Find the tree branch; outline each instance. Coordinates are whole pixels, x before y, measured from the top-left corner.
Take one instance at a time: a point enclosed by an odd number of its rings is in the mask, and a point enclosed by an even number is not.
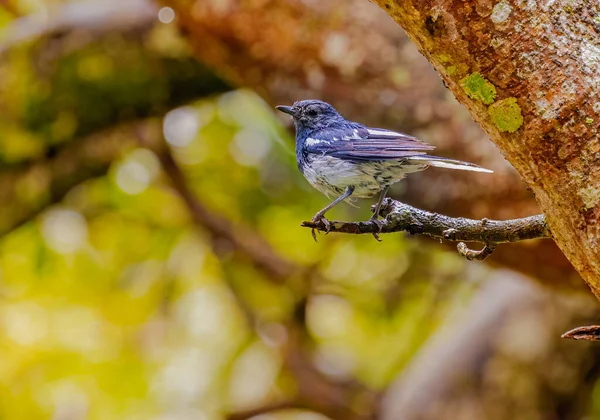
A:
[[[0,201],[11,204],[0,208],[0,236],[4,236],[34,218],[45,209],[51,205],[61,201],[72,188],[86,180],[104,175],[112,162],[121,156],[128,150],[138,145],[134,134],[140,130],[155,132],[160,129],[155,120],[148,119],[115,126],[77,140],[61,149],[55,156],[34,161],[28,165],[10,170],[0,171]],[[157,136],[147,136],[144,146],[159,154],[162,149],[162,144]]]
[[[524,218],[501,221],[484,219],[478,220],[462,218],[455,218],[422,210],[389,198],[382,204],[381,215],[385,218],[378,225],[370,221],[364,222],[354,222],[330,221],[330,226],[326,228],[325,224],[305,221],[302,226],[321,231],[357,234],[391,233],[405,231],[411,234],[420,234],[436,239],[452,241],[461,241],[458,246],[459,253],[470,260],[482,260],[488,257],[495,249],[498,244],[515,242],[532,239],[553,238],[546,223],[544,215],[540,214]],[[468,248],[462,241],[469,242],[477,242],[482,243],[486,246],[480,251],[474,251]]]
[[[596,341],[600,341],[600,326],[596,325],[592,325],[590,326],[584,326],[573,329],[562,334],[561,337],[564,338],[575,340]]]
[[[341,383],[332,380],[317,370],[313,364],[311,350],[312,340],[306,328],[306,307],[311,283],[318,280],[318,274],[312,271],[296,265],[277,254],[261,236],[247,227],[233,224],[228,220],[206,208],[194,193],[180,167],[166,146],[164,150],[159,156],[163,169],[170,180],[175,191],[181,196],[189,210],[195,224],[209,232],[213,240],[213,246],[218,247],[224,240],[230,243],[231,247],[243,255],[261,271],[266,275],[266,279],[276,284],[284,284],[288,287],[292,287],[290,281],[298,279],[302,296],[297,296],[297,301],[293,316],[285,326],[287,339],[281,349],[284,365],[296,381],[297,386],[296,407],[304,406],[333,418],[342,418],[350,420],[371,420],[368,415],[358,412],[352,407],[347,406],[347,402],[356,399],[374,407],[378,394],[358,382],[352,381]],[[256,327],[256,319],[233,285],[228,285],[235,296],[251,327]],[[245,418],[243,413],[229,414],[229,418]],[[276,404],[269,408],[273,410],[285,408]]]
[[[70,3],[50,6],[46,11],[31,15],[27,15],[12,22],[7,28],[2,31],[3,35],[0,45],[0,54],[20,43],[30,41],[47,35],[70,31],[83,30],[90,34],[104,35],[110,32],[121,32],[130,31],[140,28],[147,28],[156,22],[158,9],[155,3],[148,0],[130,0],[126,2],[115,0],[96,0],[79,3]],[[4,8],[8,7],[8,2],[0,1],[0,5]]]
[[[239,225],[235,226],[221,216],[210,211],[202,205],[188,185],[184,175],[170,152],[166,150],[158,156],[163,168],[170,179],[174,188],[184,201],[195,223],[208,230],[214,238],[228,241],[232,247],[242,252],[259,268],[267,275],[268,279],[276,283],[284,283],[290,276],[301,271],[299,267],[279,256],[263,238],[255,234],[245,227]]]
[[[598,51],[600,47],[600,27],[593,19],[600,14],[599,2],[572,2],[568,0],[533,2],[484,2],[473,0],[451,0],[435,3],[424,0],[373,0],[400,25],[441,75],[452,92],[466,107],[531,189],[552,230],[555,242],[600,300],[600,254],[598,221],[600,217],[600,155],[596,153],[600,123],[597,99],[600,94]]]
[[[291,402],[286,401],[282,402],[269,404],[252,409],[247,410],[233,413],[227,415],[225,420],[246,420],[258,416],[262,414],[269,414],[276,411],[288,409],[293,409],[304,408],[302,404],[295,402]]]

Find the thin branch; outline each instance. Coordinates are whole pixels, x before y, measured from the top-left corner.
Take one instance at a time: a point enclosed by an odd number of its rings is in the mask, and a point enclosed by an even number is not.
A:
[[[464,242],[460,242],[457,246],[457,250],[460,255],[464,257],[469,261],[476,260],[480,261],[484,260],[488,257],[493,253],[497,246],[496,244],[485,244],[483,248],[479,251],[468,248]]]
[[[524,218],[501,221],[484,219],[478,220],[462,218],[454,218],[436,213],[428,212],[388,198],[384,202],[380,213],[384,218],[378,225],[370,221],[364,222],[354,222],[330,221],[330,225],[326,226],[320,222],[303,222],[301,226],[326,232],[334,232],[354,234],[366,234],[389,233],[405,231],[411,234],[418,234],[441,240],[460,242],[458,246],[460,254],[471,260],[482,260],[488,257],[494,250],[498,244],[515,242],[532,239],[553,238],[546,222],[545,217],[541,214]],[[475,251],[468,248],[463,242],[477,242],[485,245],[481,251]]]
[[[356,412],[354,408],[347,406],[347,401],[356,399],[373,403],[379,395],[358,382],[349,381],[345,383],[339,383],[330,379],[317,370],[313,364],[311,354],[312,340],[306,328],[305,317],[307,298],[304,296],[298,300],[292,319],[286,325],[287,340],[281,349],[284,365],[297,382],[297,407],[304,406],[334,418],[342,418],[350,420],[370,420],[369,416]],[[196,196],[190,187],[181,169],[167,148],[159,155],[164,171],[170,179],[176,192],[182,197],[196,224],[209,232],[216,244],[226,240],[258,268],[266,274],[267,279],[276,283],[287,283],[294,278],[305,286],[301,294],[310,294],[310,284],[318,274],[297,266],[278,255],[262,237],[247,227],[233,224],[221,216],[207,209]],[[255,328],[257,323],[254,315],[238,294],[237,290],[229,284],[230,288],[241,305],[250,326]],[[140,142],[145,137],[140,132]],[[228,418],[238,415],[231,413]]]
[[[300,403],[294,402],[288,402],[284,401],[284,402],[269,404],[244,411],[237,412],[229,414],[226,417],[227,420],[246,420],[259,415],[264,414],[268,414],[276,411],[288,409],[294,409],[307,408]]]
[[[562,338],[565,338],[575,340],[596,341],[600,341],[600,326],[596,325],[592,325],[590,326],[584,326],[573,329],[561,335]]]
[[[234,248],[241,251],[256,265],[267,274],[267,278],[281,284],[290,277],[301,269],[276,254],[270,245],[261,237],[255,234],[245,227],[231,224],[228,220],[215,213],[210,211],[201,204],[189,187],[183,173],[170,152],[166,151],[158,155],[163,168],[170,179],[174,188],[179,194],[187,206],[195,223],[207,229],[213,237],[227,240]]]
[[[52,34],[81,30],[86,30],[88,34],[102,35],[111,32],[124,32],[151,26],[157,19],[157,6],[149,0],[130,0],[126,2],[115,0],[95,0],[82,3],[69,3],[50,7],[44,12],[19,18],[2,31],[2,40],[0,44],[0,54],[18,44]]]
[[[149,128],[157,122],[149,119],[116,126],[76,140],[58,151],[52,158],[41,158],[10,170],[0,170],[0,201],[11,204],[2,208],[0,212],[0,237],[3,237],[36,217],[48,207],[61,201],[72,188],[90,179],[102,176],[106,173],[112,162],[121,156],[126,151],[138,145],[134,135],[142,126],[152,132],[158,128]],[[162,144],[156,136],[148,136],[145,146],[158,154],[162,149]],[[32,195],[23,195],[21,189],[23,185],[28,185],[28,191],[32,191]]]

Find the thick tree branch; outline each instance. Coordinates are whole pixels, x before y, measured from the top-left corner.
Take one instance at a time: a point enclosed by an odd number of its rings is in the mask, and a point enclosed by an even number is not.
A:
[[[600,84],[597,77],[600,72],[600,26],[595,19],[600,13],[600,3],[565,0],[530,2],[513,1],[487,2],[472,0],[450,0],[436,3],[435,7],[427,0],[374,0],[403,28],[425,56],[440,73],[458,100],[464,104],[532,190],[551,228],[556,243],[600,299],[600,255],[598,222],[600,216],[600,161],[598,134],[600,130]]]
[[[470,260],[475,259],[480,260],[484,259],[492,253],[497,244],[515,242],[532,239],[553,238],[543,215],[537,215],[524,218],[501,221],[484,219],[480,220],[461,218],[455,218],[422,210],[388,198],[384,202],[380,213],[384,218],[380,226],[372,222],[353,222],[331,221],[329,228],[320,223],[303,222],[302,226],[321,231],[357,234],[389,233],[405,231],[411,234],[418,234],[441,240],[456,241],[461,241],[459,245],[459,253]],[[467,248],[462,241],[483,243],[485,247],[480,251],[474,251]]]

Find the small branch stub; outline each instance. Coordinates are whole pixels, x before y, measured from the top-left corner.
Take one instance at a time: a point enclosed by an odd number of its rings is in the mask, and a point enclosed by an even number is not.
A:
[[[562,338],[565,338],[575,340],[596,341],[600,341],[600,326],[596,325],[590,326],[584,326],[573,329],[561,335]]]
[[[498,244],[485,244],[483,248],[479,251],[468,248],[464,242],[460,242],[457,246],[457,250],[460,255],[465,257],[468,261],[476,260],[480,261],[484,260],[491,255],[496,248]]]
[[[330,221],[326,227],[323,223],[303,221],[302,226],[325,232],[333,232],[355,234],[389,233],[405,231],[411,234],[418,234],[427,236],[435,239],[459,242],[458,247],[458,253],[470,260],[483,260],[492,254],[498,244],[515,242],[532,239],[553,238],[542,214],[519,219],[499,221],[485,219],[479,220],[460,218],[454,218],[436,213],[428,212],[388,198],[383,203],[380,213],[383,218],[378,224],[367,222],[354,222]],[[463,242],[477,242],[485,245],[480,251],[469,249]]]

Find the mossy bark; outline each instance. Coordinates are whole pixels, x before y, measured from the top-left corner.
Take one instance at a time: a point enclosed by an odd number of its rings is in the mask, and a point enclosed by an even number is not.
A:
[[[530,1],[453,0],[433,3],[427,0],[374,0],[404,29],[420,50],[439,72],[459,101],[463,103],[533,191],[560,248],[591,287],[596,296],[600,298],[600,229],[598,223],[600,212],[600,144],[598,137],[600,112],[600,4],[582,0]],[[489,105],[471,97],[460,81],[477,72],[496,89],[495,102]]]

